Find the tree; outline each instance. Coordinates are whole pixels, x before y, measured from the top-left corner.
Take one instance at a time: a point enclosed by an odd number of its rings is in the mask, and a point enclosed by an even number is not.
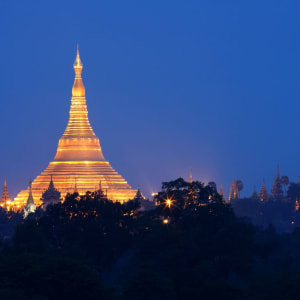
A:
[[[280,180],[280,182],[284,187],[284,191],[286,195],[286,191],[288,184],[289,186],[289,178],[286,176],[282,176]]]
[[[237,180],[236,182],[236,186],[240,197],[240,192],[242,191],[244,186],[243,187],[243,182],[241,180]]]

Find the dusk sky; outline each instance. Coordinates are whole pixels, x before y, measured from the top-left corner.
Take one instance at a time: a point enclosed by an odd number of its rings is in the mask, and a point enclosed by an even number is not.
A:
[[[135,189],[138,185],[146,196],[158,190],[162,182],[181,177],[187,179],[191,167],[195,180],[222,182],[227,196],[231,182],[235,179],[241,179],[245,186],[241,196],[251,195],[254,186],[260,189],[263,177],[269,190],[276,174],[276,163],[280,164],[280,175],[288,175],[291,181],[297,181],[300,174],[300,137],[299,133],[300,89],[300,1],[161,1],[22,1],[0,0],[1,116],[0,180],[7,176],[9,191],[13,197],[46,168],[55,155],[58,142],[67,124],[74,75],[73,66],[78,42],[83,66],[83,74],[90,122],[100,141],[106,159]]]

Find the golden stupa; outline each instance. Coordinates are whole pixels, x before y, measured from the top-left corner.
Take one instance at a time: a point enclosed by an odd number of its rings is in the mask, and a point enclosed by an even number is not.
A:
[[[63,197],[68,193],[73,193],[76,181],[76,187],[79,193],[83,194],[87,191],[94,191],[98,186],[100,181],[104,191],[107,191],[107,195],[110,200],[123,202],[133,198],[137,190],[132,189],[122,176],[118,174],[104,158],[100,144],[99,139],[95,134],[88,119],[88,114],[85,95],[85,90],[81,76],[83,66],[81,62],[78,49],[74,66],[75,78],[72,90],[71,104],[68,123],[64,133],[59,142],[56,155],[54,159],[49,165],[46,170],[36,177],[32,184],[32,193],[36,205],[40,205],[42,193],[48,188],[51,176],[56,187],[61,193]],[[22,190],[13,201],[14,205],[20,208],[25,206],[28,196],[28,190]]]

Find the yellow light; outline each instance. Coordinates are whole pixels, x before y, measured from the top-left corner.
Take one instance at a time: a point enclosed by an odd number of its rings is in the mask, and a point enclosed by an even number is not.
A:
[[[166,202],[167,206],[170,208],[172,203],[173,202],[169,199],[167,199]]]
[[[163,224],[168,224],[169,222],[169,220],[167,219],[163,219]]]
[[[151,196],[154,197],[158,195],[158,193],[152,193]]]

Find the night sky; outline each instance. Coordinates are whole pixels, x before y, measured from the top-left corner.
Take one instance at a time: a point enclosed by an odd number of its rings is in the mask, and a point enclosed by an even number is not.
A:
[[[264,177],[269,190],[276,173],[276,164],[280,163],[281,175],[288,175],[292,181],[297,181],[300,174],[299,133],[300,87],[300,1],[239,1],[162,1],[22,1],[0,0],[0,53],[1,117],[0,180],[7,176],[10,194],[14,196],[42,171],[54,157],[58,141],[66,127],[74,77],[73,64],[79,42],[90,122],[101,143],[104,155],[114,168],[135,188],[139,185],[143,193],[147,195],[159,189],[162,182],[181,176],[188,179],[189,168],[193,169],[194,179],[206,182],[213,180],[218,184],[222,182],[227,196],[232,179],[241,179],[245,186],[241,196],[251,195],[255,184],[259,190]]]

